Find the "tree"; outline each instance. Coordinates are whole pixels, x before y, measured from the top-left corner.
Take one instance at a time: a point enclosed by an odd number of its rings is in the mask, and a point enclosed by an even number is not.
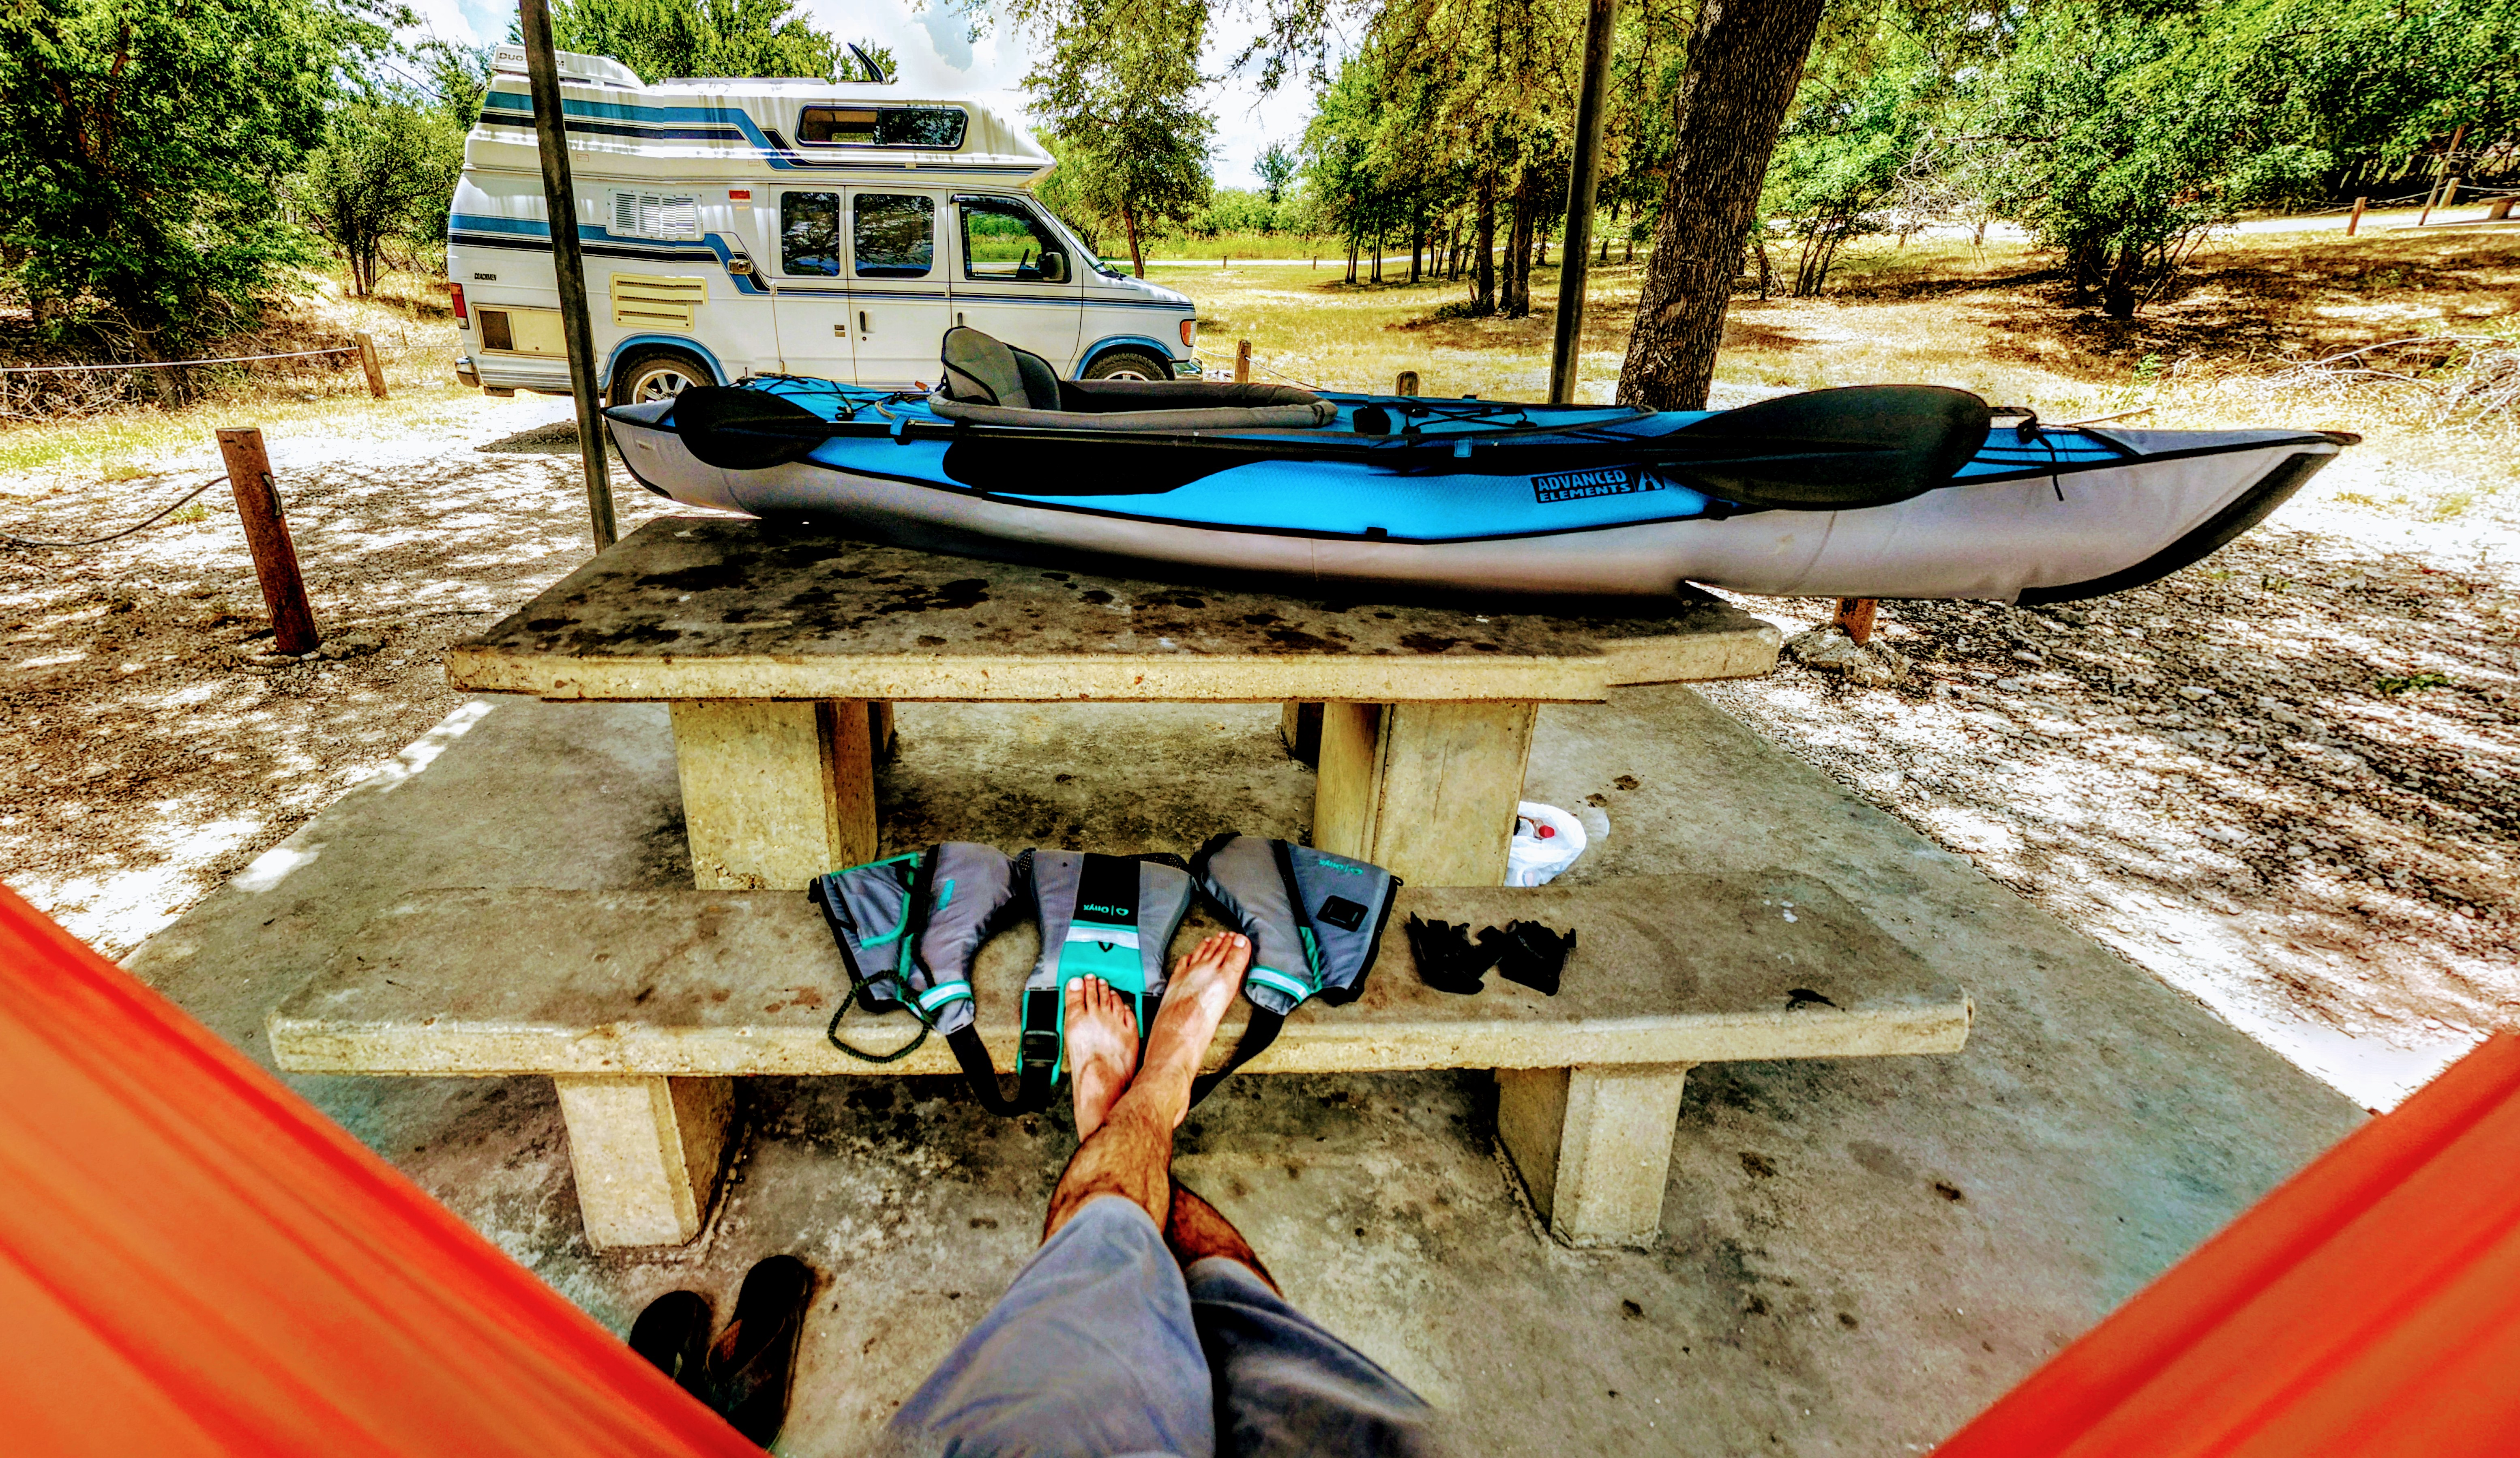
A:
[[[2326,152],[2297,141],[2303,130],[2287,87],[2252,84],[2260,27],[2229,24],[2244,7],[2139,17],[2104,10],[2087,0],[2066,0],[2033,16],[1998,85],[1994,141],[2002,149],[1997,205],[2063,256],[2079,296],[2096,296],[2105,314],[2126,319],[2160,289],[2213,228],[2233,220],[2241,210],[2311,191],[2331,161]]]
[[[1272,206],[1281,204],[1298,169],[1298,159],[1294,152],[1283,143],[1272,142],[1255,159],[1255,168],[1263,185],[1263,191]]]
[[[363,296],[373,293],[384,245],[393,238],[429,237],[440,229],[462,161],[464,135],[440,114],[410,99],[359,99],[334,113],[326,145],[312,153],[295,188],[319,230],[341,251],[349,267],[353,292]]]
[[[1817,44],[1765,177],[1757,217],[1783,217],[1785,237],[1801,244],[1791,292],[1799,297],[1819,294],[1842,245],[1882,226],[1875,215],[1911,178],[1921,150],[1925,150],[1948,79],[1918,39],[1917,19],[1900,5],[1885,9],[1845,45]]]
[[[552,13],[556,45],[559,49],[617,59],[650,84],[671,77],[832,76],[842,70],[854,75],[862,68],[834,36],[818,28],[796,11],[794,0],[556,0]],[[888,48],[868,47],[878,64],[889,72],[893,58]]]
[[[1733,0],[1703,6],[1677,101],[1674,155],[1617,392],[1618,402],[1655,410],[1703,408],[1725,314],[1756,210],[1767,166],[1820,23],[1823,0]]]
[[[345,65],[383,46],[382,29],[320,0],[20,0],[0,12],[0,273],[34,298],[108,310],[129,326],[144,352],[166,359],[251,309],[282,267],[306,258],[309,241],[281,208],[281,184],[323,138],[327,105],[339,94]]]
[[[1215,123],[1195,103],[1205,83],[1196,67],[1207,22],[1204,0],[1026,0],[1009,11],[1034,30],[1043,47],[1025,84],[1036,116],[1060,142],[1060,165],[1074,169],[1069,193],[1093,211],[1117,222],[1129,245],[1134,271],[1144,277],[1144,236],[1154,228],[1187,223],[1210,197],[1208,147]]]

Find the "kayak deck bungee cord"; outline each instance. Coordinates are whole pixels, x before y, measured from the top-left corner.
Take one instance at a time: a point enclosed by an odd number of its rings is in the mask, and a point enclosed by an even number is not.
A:
[[[2318,431],[2157,431],[2047,427],[2025,412],[1999,413],[1966,391],[1920,386],[1859,387],[1787,395],[1718,413],[1311,392],[1284,386],[1059,380],[1040,361],[962,327],[945,337],[944,387],[925,396],[769,376],[607,412],[627,466],[651,491],[696,505],[835,524],[848,535],[925,550],[1053,566],[1118,566],[1162,578],[1268,580],[1295,590],[1372,588],[1540,596],[1669,597],[1684,581],[1759,594],[2057,602],[2120,591],[2186,567],[2260,522],[2356,436]]]

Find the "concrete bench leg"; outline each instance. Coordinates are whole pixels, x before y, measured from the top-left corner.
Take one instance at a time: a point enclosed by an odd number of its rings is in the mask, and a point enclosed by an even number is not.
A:
[[[732,1079],[721,1077],[608,1076],[555,1077],[588,1241],[595,1248],[679,1245],[696,1237],[708,1210],[732,1129]]]
[[[1687,1064],[1669,1064],[1545,1070],[1498,1070],[1500,1136],[1553,1236],[1573,1247],[1650,1246],[1657,1237]]]
[[[1493,886],[1502,884],[1538,709],[1531,702],[1483,703],[1328,704],[1323,706],[1313,842],[1320,848],[1374,862],[1419,886]]]
[[[672,702],[671,706],[685,818],[698,889],[801,889],[820,873],[873,859],[877,852],[872,746],[875,714],[863,702],[733,700]]]

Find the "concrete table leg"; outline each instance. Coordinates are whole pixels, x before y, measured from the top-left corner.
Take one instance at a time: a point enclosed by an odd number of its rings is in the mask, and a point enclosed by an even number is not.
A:
[[[1482,703],[1328,704],[1323,707],[1313,842],[1321,849],[1366,858],[1419,886],[1495,886],[1503,883],[1538,706],[1522,702]]]
[[[732,1079],[723,1077],[633,1076],[557,1076],[556,1083],[589,1244],[598,1248],[679,1245],[697,1236],[706,1215],[729,1141],[733,1111]]]
[[[673,701],[671,708],[687,831],[697,887],[701,889],[801,889],[819,874],[875,858],[877,842],[871,741],[874,715],[865,704],[804,701]]]
[[[894,752],[896,735],[894,706],[890,701],[868,701],[867,706],[870,728],[870,752],[873,762],[880,764],[888,761]]]
[[[1569,1245],[1647,1247],[1656,1239],[1687,1064],[1498,1071],[1499,1133],[1553,1236]]]

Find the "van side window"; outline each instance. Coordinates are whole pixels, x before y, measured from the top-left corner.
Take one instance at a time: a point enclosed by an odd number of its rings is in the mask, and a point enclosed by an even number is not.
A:
[[[816,106],[802,109],[797,127],[798,141],[809,146],[876,146],[946,151],[960,149],[967,131],[968,114],[959,109],[935,107],[887,108]]]
[[[782,269],[789,275],[810,274],[837,276],[840,271],[838,252],[839,223],[839,195],[828,192],[787,192],[780,196]]]
[[[1023,205],[1011,201],[968,197],[960,199],[966,279],[1039,282],[1044,281],[1043,259],[1065,252],[1065,245]],[[1052,270],[1060,278],[1067,277],[1065,269]]]
[[[927,196],[859,193],[853,200],[854,269],[860,278],[922,278],[931,271],[934,246],[933,199]]]

